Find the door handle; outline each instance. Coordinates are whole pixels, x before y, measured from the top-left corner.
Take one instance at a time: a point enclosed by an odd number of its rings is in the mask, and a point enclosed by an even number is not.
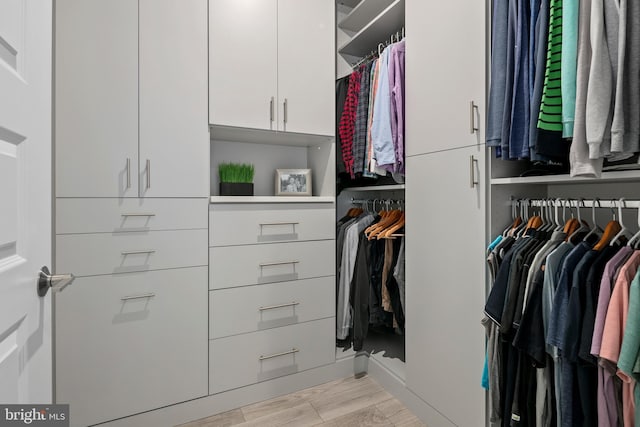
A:
[[[476,167],[478,164],[478,159],[475,159],[475,156],[471,155],[470,158],[470,187],[473,188],[480,183],[477,179],[476,181],[475,171]]]
[[[146,189],[150,189],[151,185],[151,180],[150,165],[150,161],[148,158],[146,161],[146,176],[147,180],[146,185]]]
[[[43,266],[40,271],[37,283],[37,292],[40,297],[44,297],[48,293],[49,288],[53,288],[55,292],[60,292],[75,280],[75,276],[72,274],[66,274],[52,275],[47,267]]]
[[[476,111],[479,111],[478,107],[475,103],[474,101],[470,101],[470,133],[472,134],[480,130],[478,128],[475,123],[475,119]]]
[[[286,125],[288,121],[288,99],[286,98],[284,99],[283,108],[283,123],[285,127],[284,131],[285,129],[286,131]]]

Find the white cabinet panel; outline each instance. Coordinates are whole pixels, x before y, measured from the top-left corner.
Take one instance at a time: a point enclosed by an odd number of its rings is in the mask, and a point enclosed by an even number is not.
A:
[[[458,147],[471,146],[484,141],[485,81],[485,1],[463,0],[439,2],[419,0],[406,0],[405,7],[407,40],[406,71],[406,125],[407,143],[405,153],[409,156]],[[470,104],[473,100],[478,107],[474,114],[474,121],[480,132],[470,133],[471,117]]]
[[[327,277],[237,288],[212,291],[210,293],[210,338],[218,338],[300,323],[335,316],[335,275]]]
[[[94,198],[65,199],[57,198],[56,203],[56,234],[67,234],[109,232],[142,231],[188,229],[205,229],[209,226],[207,213],[208,199],[142,199]]]
[[[485,425],[485,398],[483,389],[478,385],[481,375],[484,356],[484,335],[480,320],[484,300],[485,278],[485,219],[484,146],[446,151],[407,159],[407,173],[411,178],[406,185],[406,208],[408,213],[406,227],[406,383],[408,388],[430,405],[457,425],[468,427]],[[470,160],[472,155],[479,161],[473,164],[475,177],[480,182],[472,188],[470,184]],[[464,402],[464,410],[460,411],[460,402]]]
[[[325,365],[335,361],[335,317],[326,319],[219,339],[210,341],[210,381],[209,392],[212,394]]]
[[[139,180],[141,197],[204,197],[209,195],[209,151],[207,79],[207,0],[192,0],[185,2],[170,0],[140,0],[139,42],[140,46],[140,137]]]
[[[86,426],[207,395],[207,267],[84,278],[78,279],[56,297],[56,389],[57,401],[70,404],[72,426]]]
[[[211,205],[210,210],[209,242],[211,246],[219,246],[238,245],[284,241],[322,240],[335,238],[335,230],[334,207],[330,204],[314,204],[301,205],[275,204],[237,205]]]
[[[209,0],[209,121],[213,124],[263,129],[276,129],[277,121],[277,11],[277,0]],[[273,115],[270,114],[273,98]]]
[[[218,247],[212,247],[209,252],[210,276],[210,289],[218,289],[257,284],[269,283],[335,275],[335,240],[316,241]]]
[[[138,139],[138,3],[130,0],[60,0],[56,2],[55,49],[55,107],[56,197],[138,197],[137,167]]]
[[[195,266],[206,266],[208,261],[207,252],[207,235],[206,230],[179,230],[171,231],[136,232],[58,235],[56,241],[56,251],[57,255],[56,266],[58,271],[69,271],[79,276],[120,273]]]
[[[335,135],[335,60],[335,5],[333,1],[303,0],[278,0],[278,94],[279,100],[278,129],[294,132],[328,135]],[[285,99],[287,104],[285,116],[284,111]]]

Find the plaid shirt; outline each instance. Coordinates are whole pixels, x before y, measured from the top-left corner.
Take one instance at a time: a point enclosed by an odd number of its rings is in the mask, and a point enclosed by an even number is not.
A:
[[[362,72],[361,76],[360,85],[361,85],[358,100],[355,123],[354,139],[352,152],[354,160],[353,166],[352,177],[356,174],[362,174],[364,170],[366,147],[366,142],[369,106],[369,99],[372,61],[361,68]]]
[[[360,90],[361,70],[356,70],[350,76],[346,99],[339,127],[339,132],[341,143],[342,156],[346,170],[353,177],[353,141],[358,100]]]

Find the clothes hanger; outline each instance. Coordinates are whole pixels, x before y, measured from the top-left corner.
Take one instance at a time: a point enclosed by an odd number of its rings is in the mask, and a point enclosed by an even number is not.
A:
[[[615,244],[615,240],[621,233],[625,234],[623,230],[625,228],[622,221],[622,198],[621,201],[616,202],[615,200],[612,200],[612,206],[616,204],[618,205],[618,219],[616,219],[616,211],[612,209],[613,217],[611,221],[606,225],[600,240],[598,242],[594,247],[594,250],[600,251],[610,244],[611,245]]]
[[[565,222],[563,232],[568,236],[564,239],[568,241],[568,237],[579,227],[577,219],[575,219],[571,203],[571,198],[563,201],[565,207],[568,207],[571,217]]]
[[[598,208],[602,208],[601,207],[600,199],[596,197],[593,201],[592,208],[592,221],[593,227],[589,232],[589,233],[582,239],[586,241],[589,236],[594,235],[601,235],[603,231],[603,229],[597,224],[596,219],[596,203],[598,206]]]
[[[633,246],[636,242],[637,244],[639,237],[640,239],[640,231],[637,232],[637,233],[632,236],[628,243],[628,246]],[[637,221],[639,228],[640,226],[640,206],[638,209],[638,217]]]
[[[555,227],[554,231],[561,232],[563,229],[563,225],[565,221],[565,211],[564,204],[562,204],[562,199],[558,198],[553,201],[555,212],[555,223],[556,227]],[[560,221],[559,214],[559,208],[561,204],[563,208],[563,217],[562,222]]]
[[[630,234],[630,232],[623,222],[622,208],[626,208],[625,198],[620,198],[617,203],[618,207],[618,221],[621,228],[619,232],[611,240],[610,245],[614,245],[617,242],[623,237]]]
[[[571,243],[575,244],[579,243],[582,239],[579,239],[579,234],[590,231],[589,225],[584,221],[582,220],[580,206],[585,206],[584,199],[576,200],[576,207],[578,224],[578,228],[569,235],[568,239]]]

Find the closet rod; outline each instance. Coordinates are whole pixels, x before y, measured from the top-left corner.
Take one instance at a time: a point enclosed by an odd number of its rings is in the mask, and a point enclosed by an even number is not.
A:
[[[354,69],[367,62],[376,56],[380,56],[382,52],[381,51],[381,46],[383,50],[388,46],[405,38],[405,29],[403,25],[401,28],[402,29],[395,32],[390,35],[388,40],[385,40],[377,45],[377,50],[371,50],[369,54],[365,56],[354,64],[352,67]]]
[[[595,203],[595,208],[617,208],[622,203],[622,208],[640,208],[640,200],[612,199],[596,199],[576,198],[566,199],[560,198],[538,199],[528,199],[512,199],[512,204],[516,204],[518,206],[522,203],[529,203],[530,206],[541,207],[550,202],[554,206],[559,202],[558,207],[562,207],[564,203],[564,207],[574,207],[578,206],[586,208],[593,208]]]
[[[391,204],[404,204],[405,202],[404,200],[400,199],[381,199],[377,198],[367,199],[358,199],[352,198],[350,203],[357,204],[363,204],[373,202],[377,202]]]

